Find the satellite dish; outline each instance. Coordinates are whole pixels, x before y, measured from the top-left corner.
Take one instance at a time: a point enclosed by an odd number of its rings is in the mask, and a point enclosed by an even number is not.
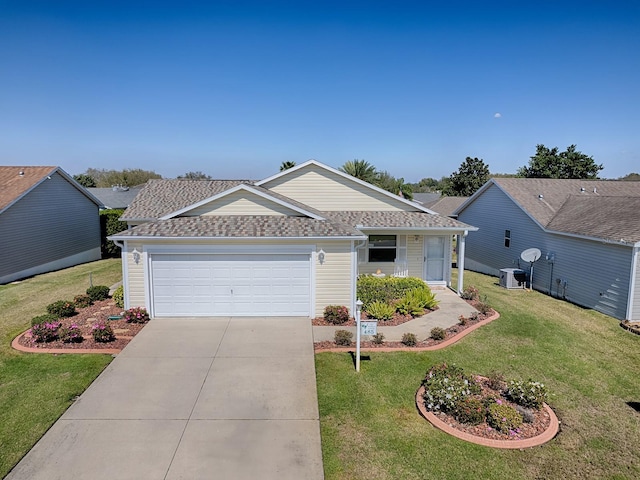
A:
[[[536,261],[541,258],[541,251],[537,248],[531,248],[526,250],[521,253],[521,260],[531,263],[537,262]]]
[[[526,262],[530,262],[530,274],[529,283],[530,289],[532,289],[533,281],[533,264],[541,258],[541,251],[537,248],[531,248],[526,250],[521,253],[521,259]]]

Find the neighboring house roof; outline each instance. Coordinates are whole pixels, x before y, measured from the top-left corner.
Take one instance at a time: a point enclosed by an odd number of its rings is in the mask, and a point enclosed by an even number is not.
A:
[[[431,204],[441,198],[441,194],[437,192],[425,192],[423,193],[413,193],[413,201],[420,204],[425,205]]]
[[[141,189],[142,187],[117,187],[105,188],[87,188],[87,190],[97,198],[98,198],[105,208],[114,209],[126,209],[131,203]]]
[[[492,185],[496,186],[509,197],[537,223],[545,229],[563,233],[575,234],[618,242],[623,239],[628,242],[640,235],[640,209],[631,207],[637,204],[640,194],[640,182],[607,180],[552,179],[530,178],[493,178],[453,213],[459,214],[480,195]]]
[[[404,229],[417,231],[423,229],[452,230],[474,230],[476,228],[437,214],[423,207],[314,161],[302,165],[312,169],[321,169],[338,174],[339,183],[363,185],[379,198],[380,191],[392,202],[411,206],[413,211],[321,211],[268,188],[268,182],[284,175],[293,175],[301,166],[295,167],[263,181],[255,182],[244,180],[152,180],[148,182],[122,216],[123,220],[141,224],[112,237],[116,239],[139,238],[287,238],[365,239],[362,229]],[[227,202],[240,201],[256,200],[226,211]]]
[[[28,166],[24,167],[8,166],[0,166],[0,213],[5,210],[27,194],[38,185],[49,178],[55,173],[59,174],[68,181],[88,198],[100,207],[102,202],[76,182],[63,170],[59,167],[55,166]]]
[[[441,215],[450,216],[455,216],[454,212],[470,197],[463,197],[445,196],[424,205],[432,210]]]

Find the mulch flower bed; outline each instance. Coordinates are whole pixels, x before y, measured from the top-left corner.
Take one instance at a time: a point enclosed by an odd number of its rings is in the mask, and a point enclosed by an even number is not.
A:
[[[459,323],[449,328],[445,329],[445,338],[441,340],[436,340],[429,338],[419,340],[413,348],[423,348],[437,345],[445,341],[495,314],[495,310],[491,310],[484,314],[478,313],[469,318],[465,318],[465,325]],[[382,343],[375,343],[370,340],[362,340],[360,347],[370,349],[383,348],[387,349],[392,348],[406,348],[408,346],[398,341],[385,341]],[[332,341],[314,342],[314,350],[318,351],[336,348],[338,346]],[[394,326],[403,323],[412,319],[409,315],[409,318],[399,323],[378,322],[378,327],[387,326]],[[355,326],[355,321],[338,326]],[[318,325],[323,326],[329,325],[336,326],[336,325],[325,323],[319,324],[313,323],[314,326]],[[466,300],[470,305],[475,306],[476,301]],[[343,348],[347,349],[353,348],[353,346]]]
[[[459,431],[478,437],[494,440],[504,440],[506,441],[519,440],[536,437],[545,432],[550,426],[551,422],[551,418],[548,412],[544,407],[538,410],[532,409],[530,411],[533,415],[533,421],[529,423],[523,422],[516,430],[509,433],[503,433],[492,428],[485,422],[478,425],[472,425],[461,423],[452,416],[446,413],[440,412],[432,412],[437,418],[449,426]],[[478,376],[475,379],[481,387],[482,391],[480,396],[485,397],[489,396],[499,398],[502,403],[515,408],[516,404],[502,397],[499,391],[492,389],[489,385],[489,379]]]
[[[108,316],[114,316],[123,314],[123,309],[116,306],[112,298],[105,300],[97,301],[92,305],[85,308],[77,308],[77,314],[67,318],[61,318],[56,321],[62,323],[62,327],[68,327],[75,324],[79,329],[84,339],[80,342],[65,343],[61,340],[55,340],[51,342],[35,342],[28,331],[17,340],[20,345],[28,348],[53,349],[123,349],[135,335],[141,331],[145,324],[128,323],[123,320],[108,320]],[[106,323],[113,329],[116,339],[110,342],[95,342],[92,333],[92,326],[100,322]]]

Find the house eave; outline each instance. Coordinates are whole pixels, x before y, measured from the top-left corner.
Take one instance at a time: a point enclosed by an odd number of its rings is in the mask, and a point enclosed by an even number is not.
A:
[[[297,241],[304,240],[325,241],[366,240],[367,236],[363,235],[359,236],[309,236],[287,237],[265,237],[267,236],[253,237],[219,236],[213,237],[190,237],[182,236],[178,237],[170,236],[120,236],[116,235],[107,237],[108,240],[117,241],[177,241],[236,241],[277,240],[275,241],[292,240]]]

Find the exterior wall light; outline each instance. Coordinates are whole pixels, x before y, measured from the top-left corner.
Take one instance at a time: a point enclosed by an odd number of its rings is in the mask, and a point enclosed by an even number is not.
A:
[[[320,249],[321,250],[317,252],[317,257],[320,264],[324,264],[325,258],[325,254],[324,250]]]
[[[132,252],[132,255],[133,259],[136,264],[139,264],[141,256],[140,252],[135,248],[134,249]]]

